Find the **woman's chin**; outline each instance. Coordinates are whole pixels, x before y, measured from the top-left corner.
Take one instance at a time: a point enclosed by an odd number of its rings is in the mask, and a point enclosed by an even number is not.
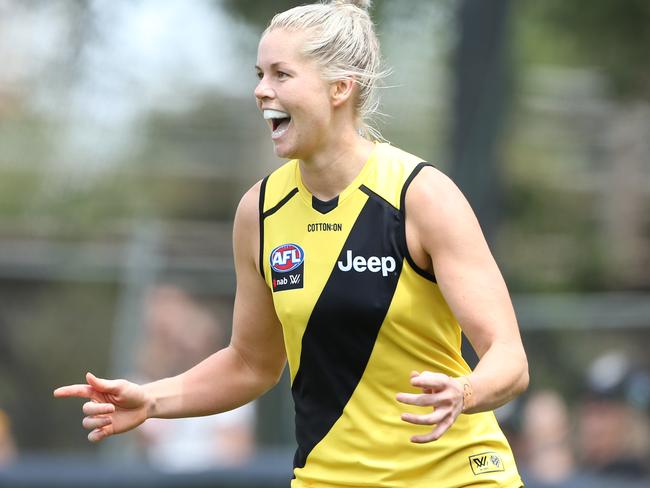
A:
[[[274,152],[277,157],[287,159],[295,159],[295,155],[293,149],[282,144],[275,144],[274,147]]]

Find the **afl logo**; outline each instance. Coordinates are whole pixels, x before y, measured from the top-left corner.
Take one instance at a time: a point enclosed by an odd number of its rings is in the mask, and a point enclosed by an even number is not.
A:
[[[272,250],[270,257],[270,263],[271,267],[274,271],[284,273],[292,271],[301,265],[304,261],[304,250],[298,245],[289,243],[281,245]]]

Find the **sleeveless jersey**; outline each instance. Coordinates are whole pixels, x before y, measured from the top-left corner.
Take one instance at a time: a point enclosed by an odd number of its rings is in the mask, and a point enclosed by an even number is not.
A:
[[[298,160],[289,161],[263,180],[260,192],[260,271],[271,290],[277,315],[282,325],[294,399],[297,444],[291,488],[362,487],[447,488],[473,486],[522,487],[510,448],[492,412],[459,416],[451,428],[437,441],[425,444],[411,443],[410,436],[429,432],[433,426],[418,426],[400,420],[401,412],[430,413],[432,409],[401,404],[395,398],[398,392],[421,393],[409,384],[410,371],[434,371],[455,377],[471,373],[460,352],[461,330],[432,275],[417,267],[408,253],[405,234],[405,195],[409,184],[425,164],[420,159],[387,144],[377,144],[361,172],[339,196],[327,202],[316,199],[302,183]]]

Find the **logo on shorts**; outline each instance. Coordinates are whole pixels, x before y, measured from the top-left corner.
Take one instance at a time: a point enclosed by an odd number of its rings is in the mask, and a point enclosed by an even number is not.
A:
[[[506,471],[501,459],[497,453],[493,452],[486,452],[475,455],[469,457],[470,466],[474,475],[478,475],[486,473]]]
[[[289,243],[278,246],[270,252],[270,263],[272,275],[272,286],[274,292],[286,290],[303,288],[304,272],[304,264],[305,254],[302,248],[298,244]]]

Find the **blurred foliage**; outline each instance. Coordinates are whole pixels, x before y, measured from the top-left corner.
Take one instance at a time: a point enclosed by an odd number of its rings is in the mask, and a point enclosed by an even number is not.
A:
[[[503,201],[505,218],[500,233],[496,254],[503,257],[502,266],[513,291],[555,292],[576,290],[593,291],[607,289],[609,285],[604,272],[604,260],[597,211],[600,196],[591,192],[580,191],[568,182],[583,178],[576,160],[567,158],[567,153],[578,149],[571,146],[571,141],[556,140],[547,151],[535,151],[526,139],[528,133],[525,129],[526,122],[519,113],[508,137],[504,159],[504,188]]]
[[[0,164],[5,163],[0,180],[0,219],[55,219],[58,226],[39,229],[62,238],[83,239],[103,230],[106,223],[137,218],[154,219],[227,220],[233,217],[237,202],[250,181],[245,170],[238,163],[241,159],[239,153],[226,150],[221,137],[215,137],[229,125],[232,131],[238,130],[238,120],[224,117],[223,102],[218,98],[205,101],[187,114],[150,113],[143,124],[148,135],[126,161],[106,168],[84,168],[55,159],[55,143],[35,139],[32,145],[26,138],[33,133],[36,138],[46,122],[23,121],[21,132],[11,133],[12,123],[7,123],[0,132],[0,140],[3,149]],[[197,167],[194,173],[185,169],[190,163]]]
[[[274,15],[285,11],[291,8],[311,3],[310,1],[290,0],[275,0],[271,2],[256,0],[222,0],[227,9],[236,16],[243,19],[259,28],[260,32],[265,29]],[[374,0],[370,11],[371,17],[375,20],[381,17],[386,0]],[[413,9],[417,9],[416,4],[427,4],[431,0],[408,0]],[[439,4],[448,3],[449,0],[435,0]],[[409,10],[404,8],[403,13]]]
[[[268,24],[270,20],[275,14],[297,6],[305,4],[307,2],[294,0],[275,0],[271,2],[266,1],[262,2],[258,0],[224,0],[223,2],[228,9],[234,14],[242,18],[263,30]]]
[[[506,217],[500,237],[497,253],[502,256],[504,269],[513,289],[519,291],[597,291],[643,286],[644,278],[627,276],[612,264],[615,251],[609,240],[613,237],[608,231],[603,209],[614,204],[603,183],[616,165],[616,149],[611,134],[626,131],[628,140],[638,144],[644,129],[617,126],[628,109],[644,103],[650,98],[650,64],[647,60],[650,41],[650,3],[642,0],[595,0],[587,4],[557,0],[542,2],[526,1],[513,4],[513,25],[517,83],[511,123],[504,141],[503,173],[506,181],[504,197]],[[650,205],[646,192],[645,204]]]
[[[600,68],[611,81],[614,93],[622,97],[650,99],[650,64],[648,60],[648,51],[650,44],[650,3],[646,0],[594,0],[587,3],[561,0],[550,0],[540,1],[529,0],[519,3],[520,14],[526,23],[523,31],[524,51],[534,55],[534,62],[549,63],[563,63],[567,65],[590,65]]]

